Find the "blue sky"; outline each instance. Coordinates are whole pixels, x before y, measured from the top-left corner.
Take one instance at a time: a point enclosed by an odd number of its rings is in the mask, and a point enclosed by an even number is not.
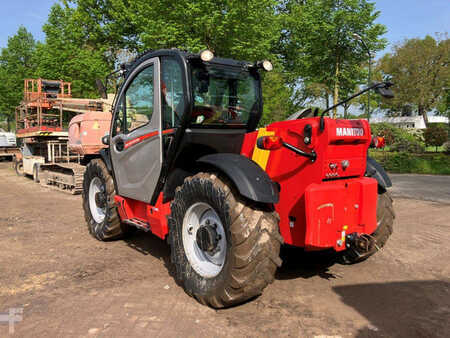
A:
[[[390,44],[400,42],[406,38],[419,37],[423,37],[428,34],[434,35],[435,32],[448,32],[450,29],[450,0],[375,0],[377,8],[381,13],[378,22],[387,26],[388,32],[385,37],[387,38]],[[50,8],[57,0],[0,0],[0,47],[6,47],[8,36],[14,35],[20,25],[24,25],[34,36],[38,40],[43,40],[45,37],[41,30],[42,25],[45,23]],[[385,50],[388,51],[390,47]]]

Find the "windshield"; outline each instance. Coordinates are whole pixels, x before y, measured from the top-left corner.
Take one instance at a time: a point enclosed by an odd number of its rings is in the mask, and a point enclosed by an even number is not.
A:
[[[258,80],[256,75],[242,69],[234,69],[229,67],[211,66],[206,66],[202,64],[192,66],[192,75],[194,106],[192,114],[192,126],[207,125],[224,125],[245,126],[249,119],[250,113],[258,108],[259,91],[258,90]]]

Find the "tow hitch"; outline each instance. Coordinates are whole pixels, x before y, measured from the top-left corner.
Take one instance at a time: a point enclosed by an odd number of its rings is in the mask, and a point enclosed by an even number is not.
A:
[[[367,256],[371,255],[374,251],[379,249],[373,236],[365,234],[360,236],[356,233],[351,233],[346,236],[346,246],[348,250],[353,253],[358,260],[359,260]]]

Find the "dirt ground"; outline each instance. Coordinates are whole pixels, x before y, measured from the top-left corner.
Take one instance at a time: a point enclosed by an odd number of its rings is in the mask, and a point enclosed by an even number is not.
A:
[[[395,199],[395,208],[397,215],[394,233],[383,250],[365,262],[350,266],[332,264],[327,256],[306,254],[299,250],[283,250],[284,266],[277,272],[276,281],[266,289],[263,295],[240,306],[217,311],[201,305],[184,293],[171,276],[173,270],[169,262],[169,248],[164,242],[149,234],[139,232],[126,240],[103,243],[90,237],[83,219],[80,196],[72,196],[41,187],[29,179],[17,177],[8,163],[0,163],[0,314],[6,314],[10,308],[23,308],[22,321],[16,323],[14,336],[36,337],[51,336],[103,336],[107,337],[142,336],[160,337],[171,336],[283,336],[306,337],[322,336],[391,337],[441,337],[450,335],[450,297],[449,293],[450,257],[448,242],[450,238],[450,205],[409,199]],[[8,323],[0,323],[0,337],[8,336]]]

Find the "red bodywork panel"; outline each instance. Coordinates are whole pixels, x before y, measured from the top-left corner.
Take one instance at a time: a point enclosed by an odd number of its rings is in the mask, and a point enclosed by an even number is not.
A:
[[[364,177],[367,152],[371,139],[370,127],[366,120],[345,120],[324,118],[325,128],[321,132],[319,127],[320,117],[295,120],[276,122],[266,127],[267,131],[271,131],[288,143],[306,152],[316,151],[317,157],[315,162],[301,156],[286,148],[270,151],[268,162],[265,169],[272,180],[281,184],[280,201],[274,206],[280,217],[280,232],[287,244],[304,247],[310,250],[329,248],[334,248],[339,251],[345,249],[345,245],[338,246],[337,242],[342,236],[342,229],[346,225],[346,233],[371,234],[376,226],[377,181],[373,179]],[[255,133],[250,133],[245,136],[241,154],[251,158],[256,139]],[[309,124],[312,132],[310,145],[304,143],[304,127]],[[344,168],[342,161],[348,161],[348,167]],[[323,226],[324,221],[327,225]]]
[[[163,194],[161,193],[158,198],[157,202],[154,207],[147,203],[129,198],[116,195],[115,200],[120,217],[122,221],[136,219],[143,223],[148,223],[150,226],[151,232],[162,239],[164,239],[168,233],[168,220],[167,218],[170,214],[170,202],[166,203],[163,203]]]
[[[319,184],[315,183],[309,185],[305,192],[305,199],[306,221],[304,245],[307,249],[323,249],[332,247],[338,251],[343,247],[346,235],[351,233],[364,234],[372,234],[376,229],[376,208],[372,208],[377,204],[377,181],[370,178],[361,178],[359,179],[353,179],[332,181]],[[342,243],[338,245],[338,239],[342,239]]]
[[[303,247],[309,250],[321,250],[331,248],[340,251],[345,249],[345,235],[353,233],[360,235],[373,233],[376,229],[377,183],[375,179],[365,177],[367,151],[371,141],[370,127],[366,120],[337,120],[325,118],[324,131],[319,131],[320,117],[278,122],[269,125],[266,129],[283,139],[283,141],[306,152],[316,151],[317,157],[313,163],[309,158],[303,157],[284,147],[270,152],[265,170],[271,178],[280,185],[280,201],[274,206],[280,217],[280,231],[286,244]],[[162,204],[163,198],[161,193],[155,206],[137,200],[116,196],[115,200],[122,220],[133,220],[139,224],[144,223],[149,225],[152,233],[164,239],[168,232],[168,222],[167,218],[170,214],[170,202]],[[241,155],[252,158],[256,144],[258,131],[246,133],[241,149]],[[304,129],[308,123],[311,127],[311,143],[305,143]],[[139,138],[130,142],[129,146],[141,142]]]

